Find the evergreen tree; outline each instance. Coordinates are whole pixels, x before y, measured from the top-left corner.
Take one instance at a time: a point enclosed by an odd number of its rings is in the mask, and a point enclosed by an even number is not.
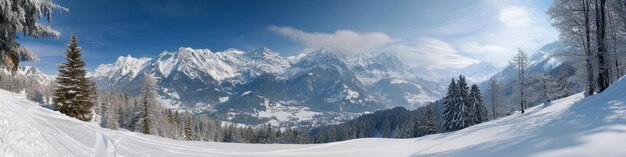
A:
[[[456,95],[457,102],[458,104],[457,105],[459,109],[457,112],[458,118],[457,116],[456,124],[459,129],[465,128],[475,124],[473,118],[471,117],[475,117],[474,113],[475,113],[474,109],[471,105],[470,103],[469,88],[463,75],[460,75],[459,78],[457,86],[457,90],[458,95]]]
[[[417,137],[426,135],[433,134],[438,132],[433,110],[430,106],[427,106],[421,109],[423,110],[421,113],[418,119],[417,120],[419,125],[417,131],[418,129],[419,135],[415,137]]]
[[[474,83],[471,88],[470,95],[470,103],[471,105],[474,109],[475,114],[474,115],[475,124],[476,124],[487,121],[488,119],[488,111],[484,104],[483,98],[478,86]]]
[[[458,109],[457,107],[458,107],[457,99],[455,99],[457,94],[457,87],[456,83],[454,79],[452,79],[450,84],[448,88],[448,91],[443,103],[444,105],[443,118],[444,116],[444,130],[447,131],[454,131],[460,129],[456,127],[455,122]]]
[[[137,119],[135,125],[135,129],[145,134],[162,134],[159,130],[157,124],[161,123],[160,119],[164,117],[157,115],[157,114],[162,112],[158,111],[160,104],[156,89],[156,80],[152,76],[148,74],[144,74],[144,84],[142,90],[142,94],[140,100],[140,109],[137,114]]]
[[[57,84],[54,95],[54,103],[56,107],[60,112],[72,117],[85,121],[88,121],[92,119],[92,115],[91,111],[93,106],[93,97],[92,95],[94,91],[92,91],[93,85],[86,76],[85,62],[83,61],[80,47],[78,45],[76,36],[72,36],[70,42],[67,46],[67,49],[65,53],[66,63],[59,64],[59,73],[56,79]]]
[[[37,60],[37,56],[17,42],[17,33],[18,31],[22,32],[23,36],[28,36],[36,38],[43,37],[47,38],[50,37],[58,38],[61,34],[49,26],[46,26],[36,22],[43,17],[47,17],[47,21],[51,22],[51,15],[53,10],[67,11],[68,10],[54,3],[50,0],[4,0],[0,2],[0,33],[0,61],[0,66],[5,66],[14,74],[18,67],[20,61],[32,61]],[[82,119],[90,119],[85,117]]]

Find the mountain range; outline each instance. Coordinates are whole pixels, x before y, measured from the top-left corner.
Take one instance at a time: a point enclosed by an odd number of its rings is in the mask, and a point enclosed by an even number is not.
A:
[[[215,118],[236,123],[254,124],[271,123],[278,125],[319,125],[323,123],[336,123],[363,113],[398,106],[409,108],[415,108],[442,97],[445,92],[442,83],[437,81],[436,77],[444,78],[454,76],[457,71],[469,71],[463,69],[443,70],[427,76],[422,74],[419,69],[406,65],[395,56],[385,53],[363,53],[355,55],[346,55],[340,52],[324,49],[289,57],[284,57],[267,48],[259,48],[246,52],[235,49],[229,49],[218,53],[207,49],[196,49],[181,47],[175,52],[165,51],[155,58],[124,56],[118,58],[115,63],[99,65],[93,76],[98,86],[104,89],[111,89],[129,93],[132,96],[140,93],[143,75],[148,74],[156,76],[162,98],[171,107],[192,111],[198,114],[207,114]],[[488,67],[488,72],[476,75],[477,79],[491,74],[496,68],[486,62],[468,66],[482,72],[482,67]]]

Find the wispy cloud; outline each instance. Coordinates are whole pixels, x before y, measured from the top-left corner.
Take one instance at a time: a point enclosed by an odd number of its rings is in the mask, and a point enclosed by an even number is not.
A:
[[[307,32],[291,27],[285,27],[269,26],[268,30],[279,34],[304,44],[306,48],[303,52],[309,51],[321,48],[330,48],[353,54],[369,52],[380,53],[384,52],[395,55],[405,63],[413,66],[429,68],[452,68],[463,67],[479,61],[459,55],[457,50],[451,45],[444,41],[432,38],[419,38],[415,40],[407,41],[400,39],[392,39],[389,35],[380,32],[358,33],[351,30],[338,30],[333,33],[313,33]]]
[[[470,64],[478,62],[478,61],[458,54],[458,52],[453,46],[448,43],[444,41],[432,38],[420,38],[415,41],[409,42],[401,42],[397,43],[385,48],[385,52],[387,52],[395,55],[407,64],[418,67],[433,68],[433,69],[454,68],[464,67]]]
[[[543,10],[524,7],[524,4],[520,2],[511,3],[501,2],[492,3],[498,7],[498,14],[492,15],[497,17],[497,21],[492,28],[487,29],[472,35],[460,37],[454,42],[466,56],[476,59],[490,62],[498,66],[502,66],[507,65],[509,59],[516,50],[517,47],[521,47],[531,53],[534,53],[544,45],[554,41],[558,40],[558,33],[550,24]]]
[[[375,50],[383,47],[391,43],[392,39],[387,34],[378,32],[363,33],[359,33],[349,30],[338,30],[332,33],[311,33],[290,27],[269,26],[267,30],[280,34],[293,40],[301,42],[305,44],[307,48],[314,49],[323,48],[327,48],[356,53]]]

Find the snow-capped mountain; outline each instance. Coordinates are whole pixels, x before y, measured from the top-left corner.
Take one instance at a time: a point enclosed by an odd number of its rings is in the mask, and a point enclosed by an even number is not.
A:
[[[425,103],[434,101],[440,98],[443,94],[444,89],[433,81],[428,81],[421,78],[419,73],[415,73],[410,67],[399,60],[396,56],[385,53],[379,54],[365,53],[351,58],[353,59],[347,61],[350,67],[361,81],[367,86],[384,102],[390,106],[401,106],[412,109],[420,106]]]
[[[416,107],[437,99],[442,96],[443,90],[439,84],[422,79],[394,56],[386,54],[364,54],[348,57],[335,52],[323,49],[293,57],[284,57],[266,48],[255,49],[248,52],[234,49],[230,49],[220,52],[213,52],[207,49],[180,48],[177,52],[164,52],[155,58],[136,58],[129,56],[119,57],[115,63],[99,65],[94,75],[97,84],[104,89],[114,89],[134,95],[138,94],[141,88],[143,75],[147,73],[157,78],[162,98],[173,107],[191,110],[197,113],[203,113],[224,120],[242,123],[263,123],[268,122],[285,123],[308,120],[316,118],[343,117],[395,106]]]
[[[54,81],[54,77],[48,75],[42,72],[37,68],[32,66],[19,66],[15,73],[15,76],[25,77],[26,78],[35,80],[38,83],[42,85],[48,85]],[[4,68],[3,68],[1,69],[0,70],[1,72],[7,75],[11,75],[10,71]]]

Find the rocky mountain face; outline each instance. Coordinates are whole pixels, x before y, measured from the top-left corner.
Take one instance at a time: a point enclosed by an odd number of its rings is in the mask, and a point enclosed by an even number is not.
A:
[[[120,56],[115,63],[99,65],[93,76],[98,86],[104,89],[113,89],[135,95],[140,93],[143,75],[148,74],[156,77],[160,88],[159,92],[165,102],[172,107],[192,111],[199,114],[206,114],[219,119],[236,123],[254,124],[269,123],[286,126],[299,125],[311,126],[326,123],[335,123],[362,113],[397,106],[414,108],[439,98],[444,94],[443,89],[438,83],[422,79],[412,69],[405,65],[394,56],[386,54],[363,54],[347,57],[328,50],[319,50],[304,55],[284,57],[266,48],[261,48],[246,52],[234,49],[230,49],[220,52],[213,52],[207,49],[180,48],[177,52],[164,52],[155,58],[136,58],[129,56]]]

